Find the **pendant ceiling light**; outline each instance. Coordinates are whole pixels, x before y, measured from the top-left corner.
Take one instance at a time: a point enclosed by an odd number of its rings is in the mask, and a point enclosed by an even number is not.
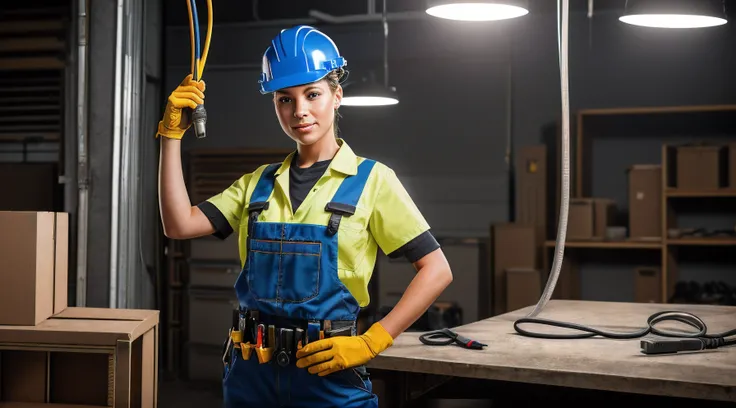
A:
[[[379,106],[394,105],[399,103],[398,96],[394,87],[390,87],[383,85],[378,82],[371,75],[371,79],[364,79],[360,82],[346,84],[345,89],[345,95],[342,100],[341,105],[346,106]]]
[[[399,103],[398,97],[395,87],[389,86],[388,51],[388,26],[387,19],[386,0],[383,0],[383,14],[382,18],[384,31],[384,53],[383,57],[384,73],[384,81],[383,86],[376,81],[372,72],[369,80],[365,80],[351,84],[346,84],[341,105],[348,106],[377,106],[394,105]]]
[[[528,14],[528,1],[518,0],[427,0],[427,6],[426,13],[435,17],[453,20],[468,21],[489,21],[509,19],[523,16]]]
[[[619,20],[625,23],[642,26],[661,28],[694,28],[718,26],[727,23],[724,0],[627,0],[624,14]]]

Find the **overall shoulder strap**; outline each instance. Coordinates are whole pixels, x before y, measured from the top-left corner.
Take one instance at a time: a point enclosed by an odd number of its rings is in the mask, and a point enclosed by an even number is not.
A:
[[[376,162],[376,161],[368,159],[364,159],[358,167],[357,174],[345,178],[338,189],[330,202],[326,206],[325,210],[332,213],[327,228],[328,235],[333,235],[337,232],[342,216],[352,216],[355,212],[356,206],[365,187],[368,178]]]
[[[256,217],[262,211],[268,208],[268,200],[274,188],[275,180],[275,173],[282,163],[274,163],[267,166],[262,173],[256,186],[251,196],[248,211],[252,214],[255,212]]]

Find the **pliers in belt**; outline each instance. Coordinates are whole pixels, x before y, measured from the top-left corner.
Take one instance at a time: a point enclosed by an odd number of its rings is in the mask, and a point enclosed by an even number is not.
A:
[[[428,332],[421,335],[419,339],[424,345],[438,346],[451,345],[453,342],[464,348],[478,350],[482,350],[482,348],[487,346],[487,345],[474,340],[469,339],[458,334],[449,329],[445,328],[439,330]]]

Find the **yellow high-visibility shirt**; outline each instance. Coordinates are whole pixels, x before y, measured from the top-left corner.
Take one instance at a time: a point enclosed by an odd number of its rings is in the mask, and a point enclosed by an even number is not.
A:
[[[429,225],[391,168],[377,161],[357,204],[355,214],[341,219],[338,232],[338,277],[363,308],[370,303],[368,287],[376,261],[378,246],[385,254],[390,254],[429,229]],[[343,139],[338,139],[339,149],[325,173],[317,182],[294,214],[289,194],[289,169],[295,152],[288,155],[276,173],[275,185],[268,209],[261,212],[258,221],[326,225],[332,213],[325,210],[325,205],[333,198],[344,177],[357,174],[357,167],[365,159],[357,156]],[[245,265],[247,255],[246,244],[248,229],[248,204],[252,193],[262,173],[269,164],[265,164],[253,172],[244,175],[223,192],[208,199],[224,216],[238,237],[241,267]]]

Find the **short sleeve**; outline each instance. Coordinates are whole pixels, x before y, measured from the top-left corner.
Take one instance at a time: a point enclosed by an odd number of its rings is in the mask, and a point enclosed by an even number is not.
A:
[[[429,225],[392,169],[386,168],[381,175],[382,179],[379,184],[379,189],[369,223],[369,228],[375,240],[385,254],[390,254],[430,229]]]
[[[243,176],[222,192],[206,200],[206,202],[216,207],[229,224],[233,231],[238,231],[245,201],[247,188],[252,176],[250,173]]]

